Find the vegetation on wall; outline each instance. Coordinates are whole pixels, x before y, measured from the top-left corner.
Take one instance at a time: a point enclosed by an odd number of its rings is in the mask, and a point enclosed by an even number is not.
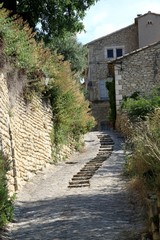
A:
[[[147,197],[148,192],[156,192],[160,190],[160,127],[160,92],[158,88],[154,89],[152,93],[144,97],[140,96],[139,94],[135,94],[129,98],[125,99],[122,105],[121,115],[122,117],[121,126],[121,130],[124,129],[125,135],[129,138],[126,142],[127,149],[130,153],[126,160],[125,173],[137,182],[139,187],[138,187],[140,196],[143,192]],[[126,135],[126,125],[128,129]],[[126,119],[123,121],[124,117]]]
[[[153,192],[155,191],[159,191],[160,189],[160,108],[158,108],[154,110],[154,111],[144,122],[140,122],[134,129],[134,132],[132,136],[132,154],[128,160],[128,166],[127,170],[129,175],[136,177],[138,177],[143,183],[148,190]]]
[[[112,82],[106,82],[106,86],[108,90],[109,97],[110,107],[110,119],[113,125],[113,128],[115,128],[116,116],[116,107],[115,92],[115,81],[113,78]]]
[[[35,37],[35,33],[33,33],[28,24],[23,22],[23,20],[17,16],[9,17],[9,12],[1,7],[0,8],[0,55],[1,53],[0,64],[1,69],[6,63],[6,62],[10,64],[12,68],[17,70],[27,76],[27,81],[22,92],[19,93],[27,99],[31,101],[33,95],[37,94],[42,100],[47,99],[51,107],[53,115],[53,129],[51,139],[53,147],[58,149],[60,144],[69,144],[71,139],[74,139],[76,145],[82,136],[81,135],[92,129],[95,123],[93,118],[89,112],[89,103],[86,101],[81,89],[80,83],[76,80],[75,72],[76,66],[72,70],[70,62],[64,60],[64,56],[53,51],[51,52],[49,48],[46,48],[44,42],[36,42]],[[7,160],[6,160],[0,151],[0,228],[2,228],[6,223],[12,219],[13,215],[13,199],[8,194],[6,176],[8,168]]]
[[[14,197],[10,197],[8,191],[7,187],[7,183],[6,174],[9,169],[9,164],[8,160],[4,157],[1,151],[0,152],[0,229],[5,226],[8,222],[12,220],[13,216],[13,203]]]
[[[138,200],[147,211],[146,212],[147,221],[149,235],[153,235],[153,239],[158,239],[154,237],[159,235],[159,227],[160,221],[158,209],[159,207],[160,177],[160,92],[158,87],[150,94],[146,96],[140,96],[140,94],[135,93],[130,98],[126,98],[122,105],[121,114],[117,117],[121,119],[120,124],[120,128],[126,137],[126,142],[125,146],[126,150],[126,163],[124,168],[124,172],[130,179],[130,185],[129,185],[136,195]]]
[[[145,120],[147,115],[153,112],[155,108],[160,106],[160,89],[158,88],[156,89],[154,89],[151,94],[146,96],[142,96],[137,92],[136,92],[129,97],[125,98],[122,104],[122,109],[124,113],[124,110],[132,121]]]
[[[28,25],[23,22],[22,19],[12,19],[8,17],[8,13],[5,9],[0,9],[0,33],[3,39],[4,45],[4,53],[10,60],[10,61],[14,66],[24,70],[28,76],[28,81],[25,92],[27,88],[29,94],[33,91],[43,98],[44,97],[49,99],[51,103],[53,113],[54,133],[53,141],[57,144],[58,143],[66,142],[69,136],[78,139],[79,136],[92,128],[94,124],[94,120],[88,112],[88,103],[85,99],[79,85],[75,79],[75,73],[73,73],[70,67],[70,62],[64,61],[64,57],[53,52],[51,52],[49,48],[45,48],[43,42],[37,43],[34,38],[34,35]]]
[[[135,93],[129,97],[125,98],[122,104],[121,113],[122,115],[127,116],[128,120],[127,120],[121,123],[125,125],[127,121],[128,125],[128,129],[130,124],[130,132],[128,132],[128,136],[131,137],[131,142],[133,137],[134,139],[135,133],[137,137],[137,133],[138,131],[140,135],[141,130],[143,132],[142,135],[151,128],[151,129],[155,127],[158,134],[159,130],[160,131],[158,123],[158,117],[160,105],[160,89],[158,88],[152,91],[150,95],[144,96],[140,95],[139,93]],[[153,119],[157,119],[154,122]],[[132,145],[135,146],[135,143]],[[144,127],[144,131],[142,130]]]

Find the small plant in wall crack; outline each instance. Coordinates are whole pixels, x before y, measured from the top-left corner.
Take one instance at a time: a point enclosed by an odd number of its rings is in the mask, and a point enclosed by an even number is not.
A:
[[[14,115],[14,112],[13,107],[10,107],[9,111],[8,109],[8,114],[11,119]]]

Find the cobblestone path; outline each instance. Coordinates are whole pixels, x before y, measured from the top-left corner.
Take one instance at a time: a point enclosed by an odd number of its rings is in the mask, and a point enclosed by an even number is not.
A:
[[[126,182],[122,175],[122,171],[124,160],[124,156],[121,145],[122,141],[115,133],[109,133],[115,144],[112,153],[90,180],[90,186],[86,187],[68,188],[68,184],[70,180],[84,165],[87,162],[94,158],[98,152],[100,145],[98,137],[97,139],[98,132],[91,132],[85,136],[86,147],[84,153],[76,153],[65,163],[59,163],[55,166],[51,166],[44,171],[35,176],[22,190],[18,196],[15,207],[15,222],[9,225],[9,234],[11,240],[140,240],[140,233],[143,227],[143,223],[141,213],[135,209],[135,206],[126,189]]]

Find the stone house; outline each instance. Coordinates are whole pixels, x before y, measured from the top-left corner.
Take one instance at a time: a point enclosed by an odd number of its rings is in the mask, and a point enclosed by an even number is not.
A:
[[[137,53],[141,54],[146,46],[146,53],[150,54],[148,51],[149,45],[158,42],[160,39],[160,14],[156,14],[149,11],[149,12],[143,15],[138,15],[135,19],[133,24],[126,27],[108,35],[92,41],[87,44],[88,50],[88,69],[86,79],[86,88],[88,92],[88,98],[91,103],[92,112],[94,116],[97,121],[97,128],[103,130],[109,127],[108,117],[109,113],[109,105],[108,92],[106,86],[106,81],[108,81],[110,73],[107,66],[109,62],[115,63],[115,71],[118,83],[118,89],[116,89],[116,97],[117,105],[118,107],[123,96],[122,91],[121,91],[123,87],[120,81],[121,76],[119,76],[117,72],[122,68],[121,63],[124,56],[128,56],[123,59],[128,60],[130,55],[135,57],[135,65],[137,60],[136,59]],[[132,73],[128,70],[128,78],[130,78]],[[125,91],[130,91],[127,83]],[[124,82],[129,80],[125,78],[124,77]],[[118,62],[114,61],[116,58]],[[132,83],[132,87],[135,83]],[[128,67],[124,69],[129,69]],[[148,73],[146,71],[145,75]]]
[[[123,56],[111,62],[110,64],[112,64],[114,69],[115,86],[116,100],[116,106],[117,112],[119,108],[120,108],[123,97],[128,96],[129,96],[135,92],[140,92],[146,94],[150,92],[154,87],[160,87],[160,41],[157,42],[152,44],[145,47],[139,49]]]

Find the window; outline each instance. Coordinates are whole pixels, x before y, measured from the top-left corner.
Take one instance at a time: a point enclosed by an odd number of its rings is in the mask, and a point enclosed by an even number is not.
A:
[[[121,48],[116,48],[116,57],[119,57],[123,55],[123,49]]]
[[[113,58],[114,56],[114,54],[113,49],[107,49],[107,58]]]
[[[115,59],[115,58],[123,56],[124,51],[124,47],[116,47],[116,46],[112,48],[110,46],[108,49],[108,46],[105,50],[105,57],[108,59]]]

